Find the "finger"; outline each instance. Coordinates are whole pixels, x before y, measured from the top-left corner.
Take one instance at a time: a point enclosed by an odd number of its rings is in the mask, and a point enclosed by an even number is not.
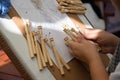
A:
[[[77,38],[73,37],[72,40],[76,42],[78,41]]]
[[[97,29],[91,28],[83,28],[82,31],[79,31],[83,34],[86,33],[86,30],[91,30],[89,31],[95,30]]]
[[[79,43],[71,40],[72,41],[68,41],[67,43],[68,47],[71,47],[69,48],[73,49],[78,46]]]
[[[84,41],[84,38],[82,34],[80,33],[79,32],[77,37],[79,44],[83,39]]]
[[[70,41],[67,41],[66,45],[69,47],[71,47],[73,45],[74,41],[72,40],[68,40]]]
[[[84,37],[84,38],[94,40],[96,40],[98,36],[98,34],[100,30],[98,29],[92,29],[86,28],[81,32]]]

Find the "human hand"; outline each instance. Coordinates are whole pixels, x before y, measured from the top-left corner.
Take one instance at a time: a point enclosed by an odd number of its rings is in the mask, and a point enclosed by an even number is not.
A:
[[[105,72],[105,68],[102,62],[97,50],[96,45],[95,45],[88,40],[84,39],[81,34],[78,34],[77,41],[70,40],[66,41],[68,42],[66,43],[71,50],[71,52],[73,55],[74,56],[78,59],[84,62],[88,65],[91,77],[92,80],[108,80],[108,75],[106,71]]]
[[[77,58],[78,59],[88,64],[93,61],[96,60],[97,56],[98,58],[98,52],[96,46],[89,41],[84,39],[84,38],[80,36],[82,35],[78,35],[78,39],[77,37],[78,41],[77,42],[72,40],[70,40],[67,42],[67,46],[70,48],[71,52],[71,54]]]
[[[117,46],[117,45],[120,41],[120,39],[116,36],[110,33],[103,30],[97,29],[85,29],[81,32],[84,37],[85,38],[89,40],[91,40],[95,42],[95,43],[99,43],[98,44],[101,48],[101,53],[114,53],[115,49]]]

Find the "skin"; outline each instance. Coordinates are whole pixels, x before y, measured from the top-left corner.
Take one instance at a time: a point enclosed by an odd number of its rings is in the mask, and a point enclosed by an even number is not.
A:
[[[98,29],[84,29],[86,30],[82,31],[82,33],[85,39],[91,40],[98,44],[100,45],[98,46],[100,46],[102,50],[101,53],[114,53],[114,49],[115,50],[118,43],[120,39],[116,36],[112,34],[111,34],[108,32]]]
[[[85,29],[79,34],[78,34],[77,38],[77,42],[76,42],[72,40],[68,41],[67,44],[70,49],[72,55],[74,56],[81,61],[86,62],[84,63],[88,64],[91,76],[91,79],[94,80],[109,80],[109,78],[108,73],[107,73],[103,64],[98,53],[96,46],[89,41],[87,40],[90,40],[99,45],[101,49],[101,53],[111,53],[113,54],[118,44],[119,42],[120,44],[120,39],[114,35],[99,29]],[[120,0],[112,0],[112,2],[115,8],[120,12]]]
[[[116,9],[120,12],[120,6],[119,2],[120,4],[120,0],[111,0],[113,5],[115,8]]]
[[[120,39],[117,37],[109,33],[102,30],[96,29],[85,29],[81,32],[83,33],[78,34],[77,39],[78,41],[77,42],[72,40],[68,41],[67,44],[71,51],[71,54],[81,61],[86,62],[84,63],[88,64],[92,80],[106,80],[110,79],[108,77],[108,73],[107,73],[103,64],[101,61],[99,54],[95,45],[89,41],[87,40],[91,40],[94,41],[94,42],[99,44],[102,49],[102,52],[106,53],[110,52],[114,52],[117,45],[120,41]]]

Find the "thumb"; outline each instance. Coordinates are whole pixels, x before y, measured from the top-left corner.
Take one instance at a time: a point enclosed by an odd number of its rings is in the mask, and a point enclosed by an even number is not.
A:
[[[82,32],[81,32],[84,38],[86,39],[93,40],[97,39],[98,35],[97,37],[98,30],[96,29],[89,28],[85,28],[85,30],[84,28]]]

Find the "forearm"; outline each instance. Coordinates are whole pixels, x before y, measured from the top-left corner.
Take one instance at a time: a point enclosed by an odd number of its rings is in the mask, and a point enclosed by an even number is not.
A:
[[[99,56],[99,54],[96,59],[97,60],[92,61],[89,65],[90,72],[92,80],[108,80],[108,73],[107,73],[103,64]]]

